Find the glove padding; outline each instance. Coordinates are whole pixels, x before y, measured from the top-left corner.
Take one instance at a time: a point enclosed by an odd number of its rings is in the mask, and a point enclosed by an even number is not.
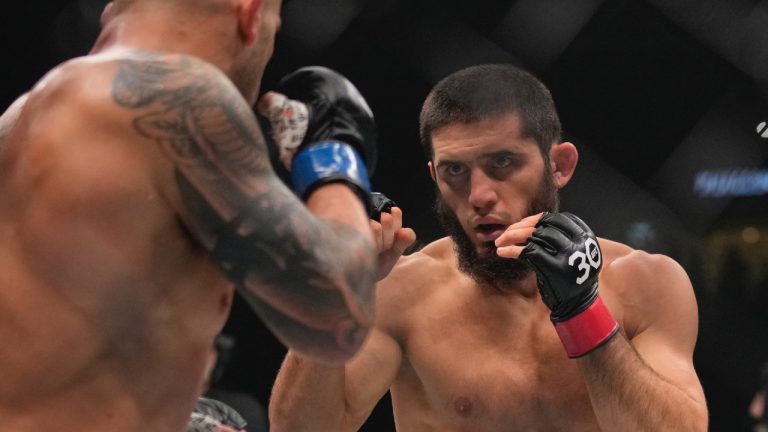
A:
[[[531,263],[537,275],[537,279],[543,301],[552,311],[551,317],[553,322],[564,321],[585,310],[597,298],[598,275],[602,267],[601,251],[595,236],[589,227],[575,215],[568,213],[545,213],[541,218],[521,255]]]
[[[306,106],[309,121],[306,128],[305,137],[301,146],[324,141],[340,141],[353,147],[362,157],[371,176],[377,163],[377,131],[372,111],[356,87],[342,75],[330,69],[319,66],[310,66],[299,69],[281,79],[274,90],[288,98],[302,103]]]
[[[270,133],[279,152],[280,160],[290,173],[292,188],[305,201],[316,188],[331,182],[341,182],[353,189],[359,196],[367,209],[371,207],[369,174],[374,168],[377,156],[376,141],[376,129],[371,110],[356,88],[343,76],[327,68],[321,67],[304,67],[286,76],[279,82],[275,90],[258,105],[259,112],[270,119]]]
[[[537,275],[537,282],[542,299],[551,311],[551,320],[555,325],[569,355],[575,357],[586,354],[612,337],[618,330],[618,325],[604,306],[598,295],[598,276],[602,266],[602,254],[594,232],[580,219],[571,213],[545,213],[541,218],[520,257],[529,261]]]

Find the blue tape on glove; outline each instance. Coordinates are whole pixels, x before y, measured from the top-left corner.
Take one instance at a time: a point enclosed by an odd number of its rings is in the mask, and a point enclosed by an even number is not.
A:
[[[292,187],[299,197],[306,199],[306,195],[313,189],[313,185],[330,181],[346,181],[364,189],[365,193],[370,193],[371,189],[367,168],[357,151],[349,145],[338,141],[325,141],[301,149],[294,158],[291,167]]]

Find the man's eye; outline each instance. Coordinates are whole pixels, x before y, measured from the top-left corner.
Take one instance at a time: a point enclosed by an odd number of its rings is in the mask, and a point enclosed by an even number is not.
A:
[[[512,165],[513,161],[511,157],[507,156],[498,156],[494,158],[493,157],[492,163],[494,168],[505,168],[511,165]]]
[[[463,165],[455,164],[451,164],[446,167],[445,170],[449,175],[454,176],[460,175],[464,173],[466,169]]]

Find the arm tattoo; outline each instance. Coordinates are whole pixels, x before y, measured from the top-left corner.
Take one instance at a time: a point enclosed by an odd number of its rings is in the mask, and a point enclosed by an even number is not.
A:
[[[323,222],[313,217],[273,173],[265,144],[251,109],[228,80],[211,66],[193,58],[138,52],[131,59],[121,61],[113,83],[112,96],[117,105],[136,111],[132,124],[139,134],[156,142],[175,165],[177,183],[190,217],[184,218],[185,225],[195,239],[206,249],[268,325],[284,343],[299,351],[329,355],[329,343],[342,350],[352,349],[371,324],[375,258],[371,245],[354,229],[344,224]]]

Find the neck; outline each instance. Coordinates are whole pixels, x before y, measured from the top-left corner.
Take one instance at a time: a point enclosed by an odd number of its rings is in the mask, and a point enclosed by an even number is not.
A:
[[[518,280],[493,284],[477,282],[481,292],[489,296],[500,295],[506,297],[512,297],[512,296],[530,299],[534,298],[538,296],[538,290],[535,273],[531,271],[528,275]]]
[[[165,52],[194,56],[208,62],[222,70],[230,79],[237,50],[236,26],[232,25],[229,31],[221,25],[222,18],[211,17],[204,23],[197,17],[190,13],[181,13],[171,10],[154,9],[150,11],[127,11],[112,19],[104,26],[91,51],[91,55],[124,49],[141,49],[150,51]]]

